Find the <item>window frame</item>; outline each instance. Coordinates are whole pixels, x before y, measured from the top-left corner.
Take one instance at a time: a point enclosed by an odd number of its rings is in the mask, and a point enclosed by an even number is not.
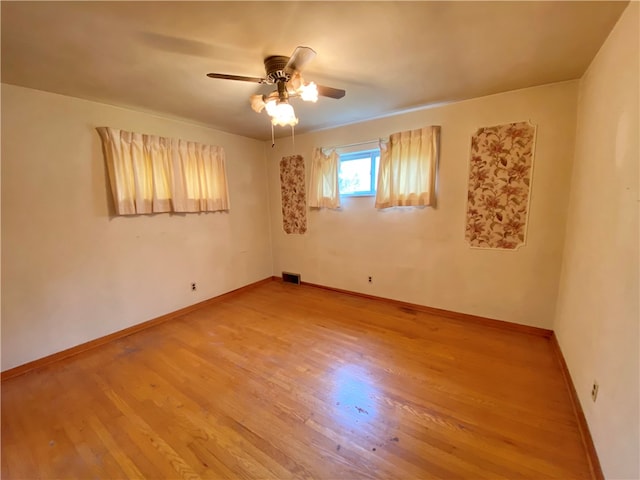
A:
[[[379,160],[381,153],[379,148],[370,149],[347,152],[339,154],[338,167],[338,176],[340,181],[340,170],[343,162],[366,159],[370,160],[371,175],[370,189],[349,193],[343,193],[340,189],[340,182],[338,184],[339,195],[342,197],[365,197],[376,196],[377,186],[377,181],[379,166]],[[376,166],[376,157],[378,157],[378,161]]]

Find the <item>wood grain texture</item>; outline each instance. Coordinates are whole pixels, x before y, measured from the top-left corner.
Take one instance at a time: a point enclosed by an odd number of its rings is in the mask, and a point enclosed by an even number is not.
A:
[[[269,282],[163,323],[2,382],[2,478],[191,478],[442,479],[592,478],[561,367],[549,339],[433,315],[392,304],[311,287]]]
[[[458,312],[417,304],[410,303],[371,295],[317,284],[306,282],[301,282],[301,284],[307,285],[332,291],[354,295],[374,300],[387,302],[395,305],[399,307],[407,308],[442,317],[450,318],[483,325],[490,327],[510,330],[533,335],[537,335],[545,337],[552,337],[553,331],[548,329],[494,319]],[[273,279],[279,279],[279,277],[273,277]]]

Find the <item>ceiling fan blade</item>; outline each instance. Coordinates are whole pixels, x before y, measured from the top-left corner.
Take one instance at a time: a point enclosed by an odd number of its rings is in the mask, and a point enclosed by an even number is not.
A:
[[[334,98],[335,99],[339,99],[345,96],[346,92],[345,90],[328,87],[320,85],[317,85],[318,95],[326,97]]]
[[[308,62],[309,63],[316,56],[316,52],[312,49],[308,47],[298,46],[294,51],[288,61],[285,67],[285,71],[288,72],[294,71],[301,72]]]
[[[266,83],[266,79],[257,77],[253,77],[243,76],[224,74],[212,73],[208,73],[206,77],[221,79],[234,80],[250,82],[259,83]]]

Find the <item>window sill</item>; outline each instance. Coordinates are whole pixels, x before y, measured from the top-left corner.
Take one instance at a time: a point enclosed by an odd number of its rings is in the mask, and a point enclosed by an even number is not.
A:
[[[360,193],[358,194],[340,194],[340,197],[343,198],[351,198],[370,197],[374,197],[377,195],[374,193]]]

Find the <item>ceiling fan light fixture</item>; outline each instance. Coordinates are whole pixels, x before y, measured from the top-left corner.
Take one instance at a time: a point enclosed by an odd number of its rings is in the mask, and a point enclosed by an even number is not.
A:
[[[265,108],[266,112],[270,117],[274,117],[276,114],[276,103],[277,103],[276,99],[267,99],[265,104]]]
[[[264,97],[265,96],[256,94],[257,95],[252,95],[250,98],[251,107],[255,112],[260,113],[264,110],[266,106]]]
[[[318,90],[316,84],[313,82],[309,82],[311,83],[301,85],[299,89],[300,94],[300,98],[304,101],[310,101],[315,103],[318,99]]]
[[[250,100],[251,109],[260,114],[264,109],[271,118],[273,140],[273,126],[291,126],[293,135],[293,127],[299,123],[292,106],[288,103],[290,98],[300,98],[304,101],[316,103],[319,95],[337,99],[342,98],[345,94],[344,90],[322,86],[318,86],[313,82],[306,83],[301,74],[304,67],[316,56],[316,52],[310,47],[298,46],[290,57],[278,55],[266,57],[264,61],[266,76],[261,78],[218,73],[207,73],[210,78],[242,81],[256,83],[263,85],[276,85],[278,89],[267,95],[251,95]]]
[[[294,109],[288,102],[284,101],[274,102],[275,106],[273,110],[274,114],[269,116],[273,117],[271,120],[273,125],[278,126],[287,126],[285,125],[293,126],[298,123],[298,119],[295,115]],[[267,113],[269,113],[269,104],[267,104]]]

